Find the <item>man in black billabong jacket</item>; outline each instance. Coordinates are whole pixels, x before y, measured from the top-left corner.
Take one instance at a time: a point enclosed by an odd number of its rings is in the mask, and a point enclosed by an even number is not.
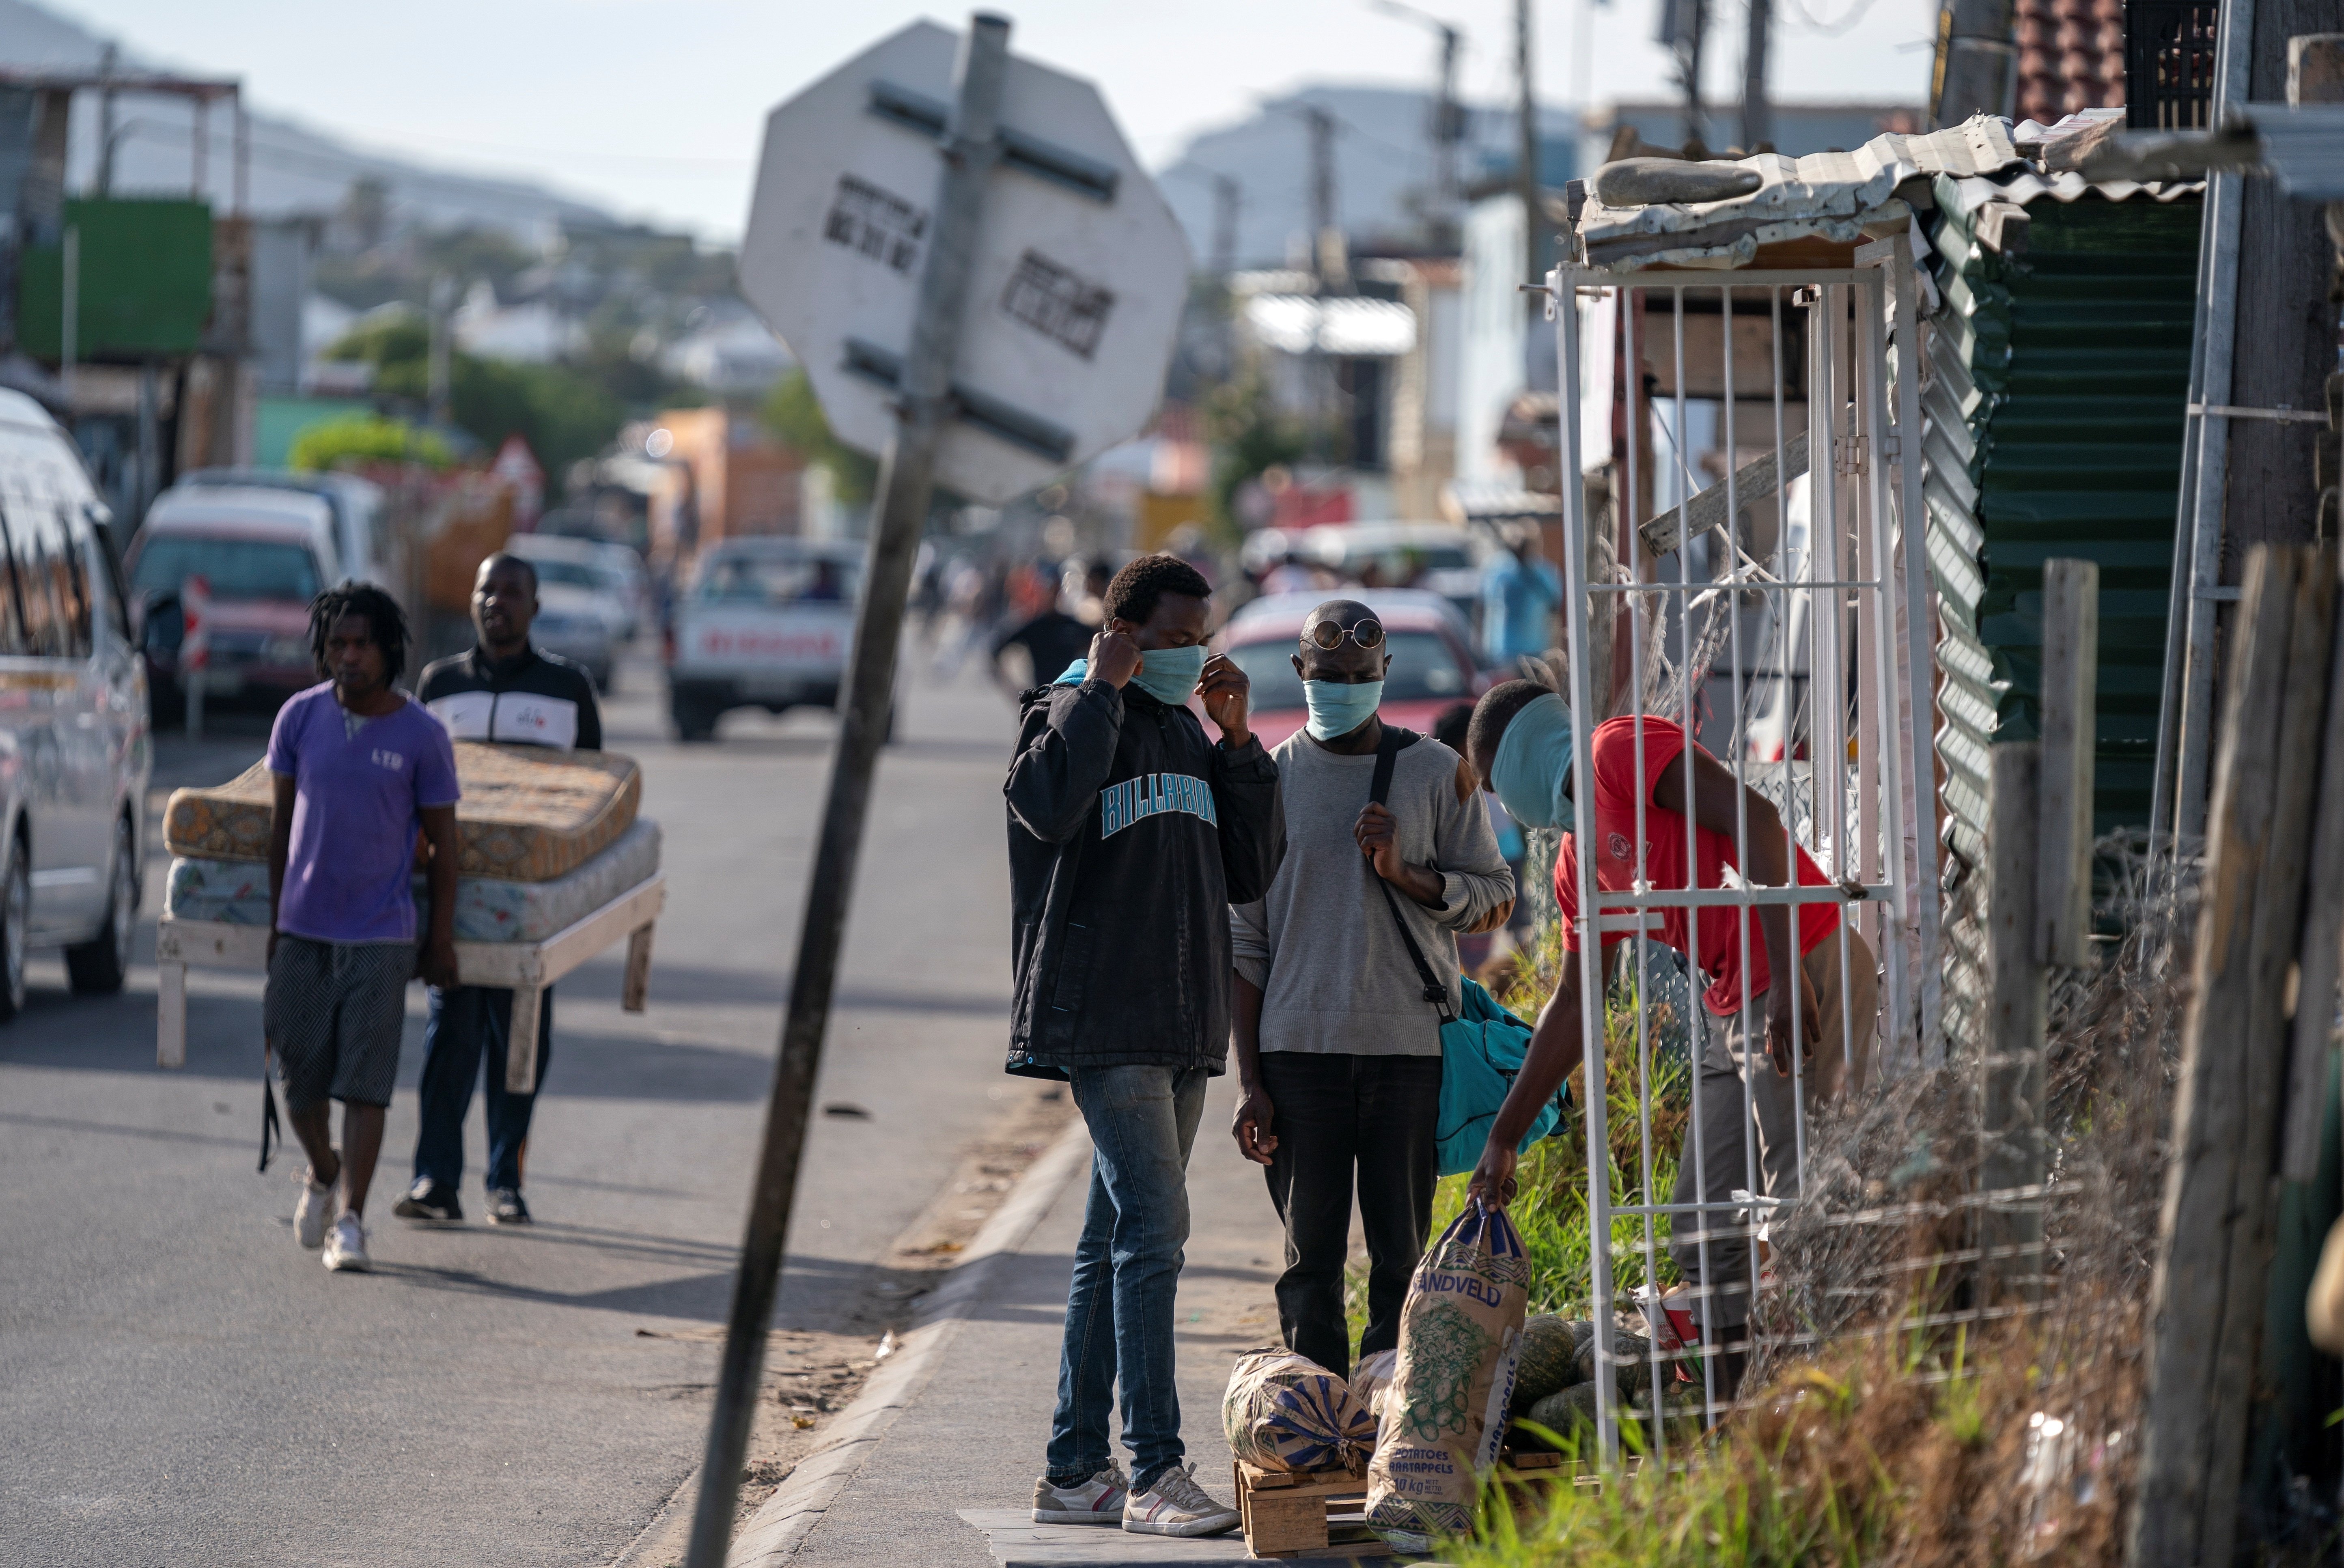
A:
[[[471,599],[477,643],[470,652],[430,663],[419,683],[418,698],[460,740],[535,744],[563,750],[602,748],[601,724],[591,679],[582,666],[533,647],[529,632],[538,609],[536,572],[525,559],[500,553],[481,563]],[[458,1192],[463,1164],[462,1131],[475,1082],[485,1069],[489,1151],[486,1181],[489,1219],[499,1224],[526,1224],[531,1217],[521,1193],[522,1158],[535,1098],[506,1090],[506,1065],[513,992],[505,988],[455,986],[430,988],[413,1184],[392,1211],[401,1218],[450,1222],[462,1219]],[[540,1087],[550,1059],[554,996],[550,986],[541,996],[537,1057]]]
[[[1261,898],[1276,874],[1285,845],[1278,770],[1248,726],[1248,680],[1231,660],[1207,656],[1209,583],[1187,562],[1163,554],[1140,557],[1117,572],[1106,592],[1106,621],[1085,660],[1023,697],[1020,744],[1007,778],[1015,984],[1008,1072],[1068,1081],[1095,1145],[1092,1179],[1067,1306],[1056,1413],[1032,1515],[1037,1522],[1100,1524],[1153,1535],[1207,1536],[1236,1527],[1239,1516],[1207,1493],[1185,1464],[1174,1366],[1175,1296],[1189,1219],[1185,1174],[1209,1077],[1225,1071],[1229,1036],[1230,904]],[[1133,1466],[1128,1482],[1111,1457],[1107,1413],[1117,1383]],[[1222,739],[1215,745],[1186,703],[1197,694]]]

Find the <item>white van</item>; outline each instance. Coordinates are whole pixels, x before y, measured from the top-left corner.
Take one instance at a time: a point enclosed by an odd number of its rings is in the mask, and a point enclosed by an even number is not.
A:
[[[123,575],[106,527],[106,512],[70,441],[38,404],[20,393],[0,389],[0,1020],[23,1007],[27,946],[64,946],[72,988],[86,994],[119,991],[128,967],[144,865],[144,800],[152,767],[148,700],[142,659],[132,637]]]

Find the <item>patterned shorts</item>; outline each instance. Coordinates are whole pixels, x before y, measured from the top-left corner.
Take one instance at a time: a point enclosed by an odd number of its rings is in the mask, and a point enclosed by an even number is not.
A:
[[[280,934],[269,969],[264,1001],[264,1030],[279,1071],[288,1111],[298,1113],[332,1098],[351,1104],[387,1106],[392,1098],[405,1021],[405,989],[415,970],[416,948],[405,943],[329,943]]]

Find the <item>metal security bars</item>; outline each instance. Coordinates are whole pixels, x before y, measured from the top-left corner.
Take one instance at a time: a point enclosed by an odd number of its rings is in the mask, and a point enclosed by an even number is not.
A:
[[[1898,244],[1882,243],[1842,270],[1614,273],[1564,267],[1548,275],[1559,336],[1564,474],[1579,475],[1610,405],[1610,506],[1567,479],[1562,498],[1569,699],[1574,716],[1574,910],[1564,909],[1581,996],[1597,1438],[1606,1463],[1617,1459],[1624,1415],[1645,1452],[1659,1457],[1725,1411],[1753,1346],[1798,1329],[1767,1317],[1767,1219],[1797,1194],[1808,1163],[1810,1116],[1873,1077],[1938,1065],[1931,632],[1920,503],[1918,389],[1891,366],[1917,364],[1915,276]],[[1766,1004],[1756,978],[1771,911],[1780,911],[1816,1002],[1823,1038],[1792,1008],[1789,1077],[1768,1065]],[[1661,1016],[1653,999],[1679,952],[1692,986],[1685,1026]],[[1613,1336],[1623,1306],[1642,1314],[1650,1347],[1625,1357]],[[1732,778],[1709,772],[1708,802],[1681,736],[1700,744]],[[1653,804],[1654,787],[1672,775],[1683,789],[1682,814]],[[1793,874],[1762,885],[1753,869],[1779,857]],[[1702,810],[1731,812],[1730,832],[1701,827]],[[1622,1302],[1615,1264],[1643,1280]],[[1636,1126],[1614,1143],[1614,1107]]]

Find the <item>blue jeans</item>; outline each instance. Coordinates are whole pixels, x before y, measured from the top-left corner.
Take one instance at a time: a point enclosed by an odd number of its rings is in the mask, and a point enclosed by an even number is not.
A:
[[[1056,1484],[1072,1486],[1106,1468],[1111,1458],[1108,1427],[1109,1397],[1118,1385],[1135,1489],[1141,1490],[1184,1457],[1175,1366],[1175,1295],[1190,1222],[1185,1168],[1202,1115],[1207,1077],[1203,1069],[1128,1066],[1072,1070],[1072,1090],[1095,1146],[1093,1172],[1067,1305],[1056,1406],[1046,1457],[1047,1476]]]
[[[529,1131],[535,1096],[509,1093],[506,1087],[507,1053],[513,995],[511,989],[458,986],[429,989],[429,1007],[425,1034],[426,1055],[419,1083],[419,1127],[414,1162],[415,1175],[451,1193],[459,1187],[463,1168],[463,1128],[477,1078],[486,1070],[486,1116],[489,1143],[487,1189],[520,1188],[520,1152]],[[554,996],[550,986],[541,997],[537,1059],[540,1087],[550,1062]]]

